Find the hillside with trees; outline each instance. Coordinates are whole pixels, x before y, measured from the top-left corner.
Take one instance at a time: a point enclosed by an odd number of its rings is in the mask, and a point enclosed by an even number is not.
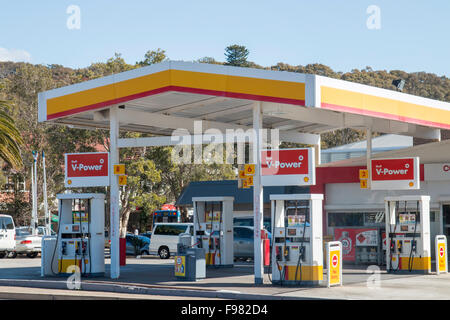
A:
[[[37,94],[43,91],[89,80],[153,64],[169,59],[164,50],[159,49],[146,52],[142,60],[131,64],[126,62],[120,54],[116,54],[105,62],[96,62],[85,68],[73,69],[58,65],[35,65],[27,63],[0,62],[0,101],[7,101],[10,107],[5,111],[15,122],[24,143],[20,151],[23,159],[23,168],[13,168],[6,163],[2,166],[5,175],[25,181],[29,189],[30,174],[33,150],[45,151],[47,164],[47,174],[49,201],[52,206],[56,194],[64,190],[63,154],[70,152],[86,152],[98,150],[99,146],[108,151],[109,146],[108,142],[109,132],[104,130],[87,130],[37,122]],[[138,208],[141,220],[146,221],[153,210],[157,209],[164,203],[174,202],[184,187],[191,181],[229,179],[235,179],[234,165],[218,165],[212,164],[194,165],[179,165],[171,162],[171,147],[154,147],[121,150],[121,162],[126,164],[129,177],[128,185],[122,189],[121,233],[125,233],[130,215]],[[355,69],[348,72],[338,72],[323,64],[291,65],[280,62],[273,66],[263,67],[247,60],[249,53],[245,46],[233,45],[225,48],[225,61],[221,62],[209,57],[200,58],[195,62],[314,74],[395,90],[392,81],[400,78],[406,81],[403,92],[439,100],[450,102],[450,79],[425,72],[408,73],[400,70],[372,70],[369,66],[362,70]],[[322,134],[322,147],[327,148],[364,139],[364,132],[348,129]],[[1,210],[11,212],[19,224],[28,224],[31,210],[23,194],[17,193],[14,200]],[[42,173],[38,174],[38,194],[42,196]],[[122,137],[132,137],[143,136],[139,133],[121,132]],[[107,192],[106,188],[99,188],[99,192]],[[41,209],[40,216],[44,216]]]

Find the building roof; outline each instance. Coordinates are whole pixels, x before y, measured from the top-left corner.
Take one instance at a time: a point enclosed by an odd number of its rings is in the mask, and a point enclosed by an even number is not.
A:
[[[263,103],[263,127],[287,131],[316,134],[342,128],[358,128],[370,126],[374,132],[396,133],[432,139],[436,138],[438,129],[450,129],[450,103],[430,99],[389,90],[316,75],[197,63],[168,61],[40,93],[38,99],[38,116],[40,122],[49,121],[85,128],[109,128],[109,109],[113,106],[122,106],[118,111],[119,127],[124,130],[170,136],[174,129],[184,128],[193,133],[194,121],[203,120],[203,129],[212,128],[221,130],[230,129],[245,129],[251,127],[254,101]]]
[[[321,150],[321,163],[327,163],[339,161],[351,158],[356,158],[365,156],[367,145],[367,140],[356,142],[332,148]],[[372,139],[372,154],[411,147],[413,146],[413,137],[393,134],[385,134]]]
[[[450,149],[450,140],[444,140],[444,141],[429,143],[407,148],[372,154],[373,159],[412,157],[420,157],[420,163],[446,163],[449,161]],[[320,167],[339,167],[362,166],[366,166],[366,156],[362,157],[354,158],[340,161],[332,162],[320,165]]]
[[[253,204],[253,187],[246,189],[238,189],[238,180],[221,180],[219,181],[204,181],[190,182],[188,186],[184,188],[176,203],[177,206],[192,206],[192,197],[198,197],[223,196],[230,196],[234,197],[234,204]],[[270,202],[269,198],[271,194],[300,194],[309,193],[309,187],[287,186],[269,186],[264,188],[264,203],[268,203]]]
[[[372,139],[372,151],[378,150],[382,151],[383,150],[385,151],[410,147],[414,146],[413,145],[413,137],[393,134],[387,134],[379,136]],[[325,153],[344,152],[352,152],[365,151],[367,147],[367,140],[362,140],[364,141],[360,141],[348,144],[322,150],[321,152]]]

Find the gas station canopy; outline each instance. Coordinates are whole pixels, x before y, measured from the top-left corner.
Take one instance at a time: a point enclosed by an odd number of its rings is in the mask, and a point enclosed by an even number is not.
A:
[[[397,92],[315,75],[195,63],[169,61],[77,84],[39,93],[38,118],[40,122],[50,122],[82,128],[102,128],[110,130],[110,172],[113,172],[113,164],[119,164],[119,148],[124,147],[171,145],[171,136],[175,129],[184,129],[197,135],[199,120],[203,134],[208,129],[217,129],[224,133],[229,129],[253,129],[252,140],[256,154],[253,192],[254,234],[254,264],[256,285],[263,283],[263,268],[261,231],[263,227],[263,186],[261,180],[261,151],[263,147],[262,128],[279,129],[280,141],[317,145],[320,150],[320,133],[343,128],[355,128],[366,129],[369,143],[372,132],[393,133],[429,139],[440,140],[440,129],[450,129],[450,103],[428,99]],[[119,278],[119,218],[120,210],[118,177],[110,174],[111,278]],[[163,136],[131,139],[119,139],[119,129]],[[368,166],[372,147],[368,142]]]
[[[370,128],[375,132],[400,134],[440,140],[440,129],[450,129],[450,104],[443,102],[383,89],[315,75],[195,63],[169,61],[44,92],[39,94],[39,122],[47,121],[84,128],[109,128],[109,106],[119,106],[118,113],[120,129],[166,136],[171,135],[174,129],[184,128],[192,132],[195,120],[202,120],[204,130],[212,127],[221,130],[253,127],[252,107],[255,102],[262,102],[263,127],[277,129],[281,132],[312,134],[317,134],[341,128]]]

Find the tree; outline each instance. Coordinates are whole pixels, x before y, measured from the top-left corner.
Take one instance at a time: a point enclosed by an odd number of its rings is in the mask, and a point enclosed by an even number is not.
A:
[[[130,156],[130,150],[125,151],[128,155],[127,160],[121,162],[126,164],[128,178],[127,179],[127,185],[123,187],[120,197],[121,204],[120,221],[120,237],[125,237],[126,235],[129,218],[131,213],[139,207],[144,214],[150,214],[165,202],[165,196],[155,192],[155,185],[161,181],[161,172],[156,169],[154,162],[143,157],[145,151],[145,147],[144,150]]]
[[[212,57],[208,57],[206,56],[197,60],[198,63],[215,64],[220,64],[220,65],[224,63],[222,63],[217,61]]]
[[[172,161],[172,147],[151,147],[147,152],[146,157],[153,160],[157,168],[161,173],[161,182],[155,186],[165,194],[167,198],[166,202],[174,202],[181,193],[184,188],[188,185],[190,181],[200,181],[228,179],[235,179],[236,175],[231,164],[177,164]]]
[[[157,50],[150,51],[149,49],[144,56],[144,60],[136,63],[139,66],[146,66],[162,62],[166,60],[168,60],[165,50],[161,50],[159,47]]]
[[[247,58],[249,54],[248,48],[247,50],[245,46],[236,45],[235,43],[235,45],[231,45],[227,47],[226,47],[225,51],[226,61],[225,65],[235,66],[239,66],[243,67],[248,66]]]
[[[0,158],[10,165],[14,169],[21,169],[23,165],[20,146],[23,145],[24,142],[18,129],[16,128],[14,120],[2,109],[7,109],[11,106],[5,101],[0,101]]]

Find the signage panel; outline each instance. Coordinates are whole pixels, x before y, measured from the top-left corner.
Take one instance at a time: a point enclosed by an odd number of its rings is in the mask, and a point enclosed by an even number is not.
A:
[[[103,153],[77,153],[65,154],[65,187],[80,187],[103,186],[109,186],[109,154],[105,152]]]

